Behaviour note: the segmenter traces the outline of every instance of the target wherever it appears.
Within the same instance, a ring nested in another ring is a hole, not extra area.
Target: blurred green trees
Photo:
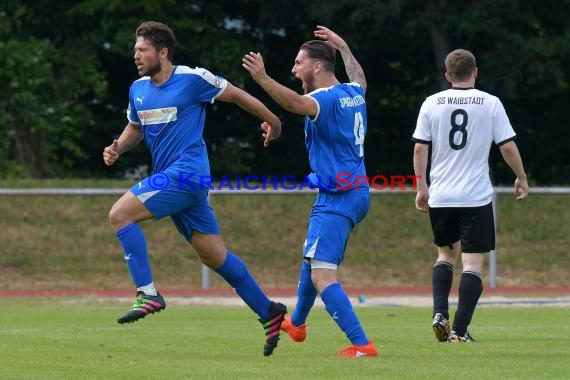
[[[263,0],[174,1],[148,2],[96,0],[79,1],[3,0],[0,9],[0,177],[117,177],[150,161],[143,146],[122,157],[115,168],[104,167],[100,152],[125,126],[129,84],[138,77],[132,61],[134,31],[140,22],[151,19],[164,21],[173,28],[178,40],[174,61],[178,64],[204,67],[256,95],[284,119],[283,137],[268,149],[263,149],[258,131],[259,121],[232,105],[217,103],[209,107],[205,134],[214,175],[265,174],[303,176],[308,170],[302,126],[304,118],[284,112],[261,91],[241,67],[241,59],[247,51],[261,51],[270,75],[299,92],[301,88],[289,72],[300,43],[312,38],[315,24],[328,25],[346,39],[365,70],[369,84],[367,99],[369,116],[366,146],[367,167],[370,174],[411,174],[412,144],[410,140],[419,108],[424,97],[445,87],[442,62],[446,52],[459,47],[474,51],[480,69],[477,86],[500,97],[519,136],[518,142],[533,185],[570,184],[570,152],[566,145],[570,124],[564,115],[570,103],[570,1],[479,0],[473,1],[425,0],[339,0],[335,1]],[[493,149],[491,166],[496,183],[512,183],[512,175]],[[347,80],[339,61],[338,79]]]

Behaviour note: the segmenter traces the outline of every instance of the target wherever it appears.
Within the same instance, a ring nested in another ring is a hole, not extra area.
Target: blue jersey
[[[227,81],[202,68],[192,69],[186,66],[176,66],[170,78],[164,83],[158,86],[148,77],[143,77],[133,82],[130,89],[127,116],[130,122],[141,126],[145,142],[152,156],[153,172],[160,172],[168,169],[171,173],[177,171],[187,173],[194,173],[193,179],[211,175],[206,147],[202,135],[205,122],[205,109],[207,103],[213,103],[216,97],[224,91],[227,85]]]
[[[345,84],[339,84],[326,88],[318,89],[306,95],[312,98],[316,101],[318,108],[316,116],[311,119],[308,115],[305,124],[305,140],[312,172],[309,176],[311,183],[319,188],[331,191],[348,190],[355,187],[357,176],[362,176],[356,187],[364,189],[369,187],[364,182],[365,170],[363,145],[367,128],[367,115],[363,89],[356,83],[349,83]]]

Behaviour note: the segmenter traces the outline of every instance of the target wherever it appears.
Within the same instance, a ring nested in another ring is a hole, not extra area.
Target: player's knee
[[[438,255],[437,261],[443,261],[448,262],[454,265],[457,261],[458,256],[453,254],[454,253],[446,252],[439,252]]]
[[[481,273],[483,272],[484,264],[484,259],[485,257],[484,253],[462,253],[462,263],[464,271],[469,271]]]
[[[124,215],[116,205],[114,205],[111,209],[108,214],[108,218],[109,222],[115,231],[117,231],[123,227],[127,224]]]
[[[217,270],[223,265],[225,260],[224,259],[222,255],[219,255],[213,254],[213,252],[209,250],[205,251],[204,250],[200,251],[196,251],[201,262],[203,264],[209,268],[216,271]]]
[[[460,242],[458,241],[454,243],[453,243],[448,246],[446,246],[438,247],[438,261],[446,261],[455,264],[460,252]]]
[[[194,231],[190,243],[196,252],[201,262],[208,267],[215,270],[222,266],[226,258],[227,250],[220,236],[211,234],[204,234]]]
[[[320,293],[330,285],[334,283],[338,282],[336,274],[336,270],[316,268],[312,268],[311,273],[311,279],[316,289]]]

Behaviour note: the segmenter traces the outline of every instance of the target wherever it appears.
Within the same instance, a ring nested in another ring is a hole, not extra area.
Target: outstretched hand
[[[113,165],[118,159],[119,157],[119,147],[118,140],[114,139],[113,143],[109,146],[105,147],[103,153],[103,159],[106,165],[109,166]]]
[[[261,125],[262,136],[264,139],[264,146],[267,147],[271,141],[276,139],[279,138],[281,131],[281,125],[277,126],[272,126],[267,122],[263,122]]]
[[[318,25],[316,30],[314,32],[314,36],[321,39],[325,40],[332,46],[337,49],[340,49],[341,47],[346,45],[346,42],[337,34],[328,28],[327,27]]]
[[[267,75],[265,70],[264,63],[263,59],[260,53],[251,52],[248,54],[246,54],[242,60],[242,65],[251,75],[253,79],[257,81],[266,76]]]

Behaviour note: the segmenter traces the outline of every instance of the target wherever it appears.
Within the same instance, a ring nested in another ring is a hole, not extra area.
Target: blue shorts
[[[157,220],[169,215],[179,231],[190,242],[194,230],[206,234],[220,234],[220,229],[214,212],[208,201],[208,189],[198,185],[193,188],[178,181],[178,174],[170,175],[166,172],[154,173],[137,184],[131,187],[130,191],[139,199]]]
[[[318,260],[338,265],[343,261],[345,249],[351,232],[355,225],[361,221],[367,214],[370,203],[370,196],[367,188],[366,191],[360,190],[353,190],[334,193],[320,191],[311,211],[307,236],[304,246],[303,253],[304,258]]]

